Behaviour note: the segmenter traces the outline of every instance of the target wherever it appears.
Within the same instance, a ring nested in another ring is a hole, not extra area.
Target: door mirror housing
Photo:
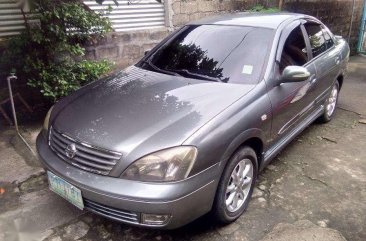
[[[340,41],[344,40],[342,36],[338,35],[333,36],[335,37],[336,42],[342,42]]]
[[[339,35],[336,35],[334,36],[337,41],[340,40],[344,39],[343,38],[343,37]]]
[[[306,80],[310,77],[310,73],[306,68],[299,66],[287,66],[283,71],[283,72],[280,79],[280,83],[295,82],[301,82]]]

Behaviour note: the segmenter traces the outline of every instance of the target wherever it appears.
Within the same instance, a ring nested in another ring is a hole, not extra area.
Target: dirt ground
[[[335,119],[326,125],[313,124],[299,136],[261,173],[251,202],[246,213],[234,223],[225,227],[215,224],[207,215],[184,227],[173,231],[161,231],[136,228],[109,220],[87,212],[82,212],[48,190],[46,177],[37,159],[33,157],[11,128],[3,125],[0,130],[0,240],[85,240],[241,240],[245,241],[268,240],[343,240],[366,241],[366,89],[366,57],[358,56],[352,58],[349,68],[350,74],[344,83]],[[40,123],[22,126],[22,132],[33,145]]]

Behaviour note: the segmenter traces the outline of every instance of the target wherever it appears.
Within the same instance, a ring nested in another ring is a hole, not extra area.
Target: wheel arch
[[[339,85],[339,89],[341,89],[343,84],[344,79],[344,75],[345,74],[341,73],[337,76],[336,80],[338,81]]]
[[[264,141],[264,134],[262,130],[258,129],[250,129],[245,131],[236,137],[230,144],[224,154],[222,159],[224,163],[223,162],[224,166],[226,166],[231,157],[241,148],[245,146],[248,146],[252,148],[255,152],[257,156],[257,160],[258,168],[259,171],[263,160]]]

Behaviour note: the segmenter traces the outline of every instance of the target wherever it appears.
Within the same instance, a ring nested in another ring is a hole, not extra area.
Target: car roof
[[[239,13],[234,13],[215,16],[210,17],[199,20],[190,23],[188,24],[195,25],[211,24],[216,25],[230,25],[239,26],[260,27],[265,28],[276,29],[285,21],[292,19],[297,19],[305,17],[309,17],[309,16],[301,14],[285,12],[271,13],[264,13],[242,12],[237,12]]]

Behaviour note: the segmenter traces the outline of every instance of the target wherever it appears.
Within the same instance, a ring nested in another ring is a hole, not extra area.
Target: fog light
[[[142,222],[143,224],[154,225],[162,225],[166,223],[167,223],[168,219],[169,219],[170,215],[166,215],[148,214],[142,214]]]

